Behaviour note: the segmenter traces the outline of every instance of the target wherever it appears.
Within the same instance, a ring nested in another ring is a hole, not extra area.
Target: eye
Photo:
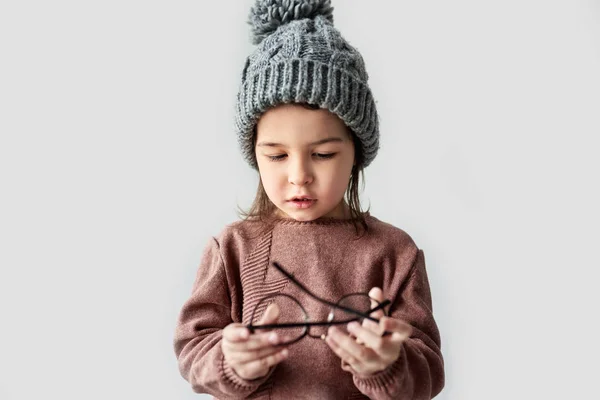
[[[280,161],[287,156],[284,154],[280,154],[282,155],[277,155],[271,156],[267,155],[268,158],[272,161]]]
[[[314,153],[314,157],[315,156],[320,159],[330,159],[334,157],[336,153]]]

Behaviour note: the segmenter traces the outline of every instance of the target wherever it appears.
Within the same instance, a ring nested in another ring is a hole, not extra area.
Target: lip
[[[296,199],[303,200],[317,200],[307,195],[296,195],[298,196],[294,196],[288,199],[288,201],[295,201]]]
[[[298,209],[306,209],[311,207],[315,204],[317,200],[306,197],[300,196],[293,198],[287,201],[292,205],[292,206]],[[295,199],[303,199],[301,200],[293,200]]]

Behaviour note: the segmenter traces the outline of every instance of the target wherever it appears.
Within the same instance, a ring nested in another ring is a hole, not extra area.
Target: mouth
[[[301,208],[307,208],[313,205],[317,200],[306,196],[302,196],[298,197],[294,197],[287,201],[295,205],[296,207]]]
[[[296,202],[309,201],[315,201],[315,199],[313,199],[307,196],[301,196],[297,197],[294,197],[289,200],[290,201]]]

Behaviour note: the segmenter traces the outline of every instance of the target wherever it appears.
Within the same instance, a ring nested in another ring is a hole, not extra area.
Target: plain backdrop
[[[172,344],[177,313],[190,293],[201,253],[209,238],[237,218],[236,208],[250,205],[258,177],[241,159],[233,129],[233,107],[244,59],[252,50],[246,18],[252,1],[2,1],[0,7],[0,399],[208,399],[195,394],[179,374]],[[599,174],[598,139],[600,132],[600,1],[582,0],[427,1],[333,0],[335,25],[365,59],[381,120],[381,152],[367,171],[363,201],[372,214],[405,230],[425,252],[436,318],[441,331],[447,383],[439,399],[585,399],[596,396],[599,348],[598,305]]]

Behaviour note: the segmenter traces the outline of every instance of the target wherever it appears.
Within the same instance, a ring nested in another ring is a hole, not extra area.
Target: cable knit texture
[[[365,168],[374,160],[379,148],[379,123],[375,102],[368,84],[368,75],[361,54],[347,42],[333,25],[333,9],[329,0],[257,0],[249,15],[253,43],[258,44],[257,48],[246,60],[243,70],[241,84],[237,95],[235,125],[239,144],[245,159],[253,168],[257,169],[252,142],[255,125],[262,114],[269,108],[282,103],[310,103],[329,110],[339,116],[360,140],[365,158]]]
[[[309,222],[281,220],[265,233],[259,222],[239,221],[229,225],[209,241],[204,250],[189,299],[184,303],[177,322],[174,345],[182,376],[189,381],[194,391],[211,394],[218,399],[262,398],[269,399],[307,398],[314,399],[399,399],[422,400],[434,398],[444,386],[444,372],[439,332],[432,313],[432,302],[423,253],[406,232],[367,214],[368,233],[359,238],[350,220],[321,219]],[[367,292],[375,286],[382,288],[384,297],[391,301],[390,314],[413,325],[413,334],[403,345],[400,358],[385,370],[371,376],[362,376],[343,370],[341,361],[322,340],[307,337],[289,347],[289,357],[269,371],[268,376],[250,381],[242,379],[227,365],[220,347],[223,328],[233,322],[249,323],[253,309],[264,296],[276,293],[290,294],[302,303],[312,320],[326,320],[329,309],[302,292],[272,267],[271,261],[277,261],[320,297],[334,301],[349,293]]]

